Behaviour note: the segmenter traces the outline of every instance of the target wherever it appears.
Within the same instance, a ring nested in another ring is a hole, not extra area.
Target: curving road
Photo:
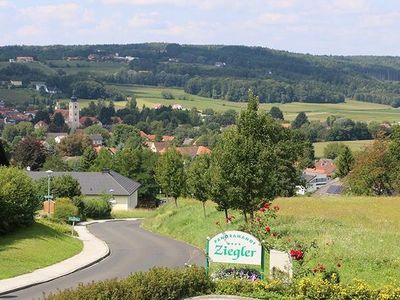
[[[40,299],[46,293],[54,292],[58,289],[63,289],[77,286],[80,283],[84,283],[111,278],[119,278],[128,276],[131,272],[144,271],[155,266],[177,267],[182,266],[186,263],[200,265],[204,264],[204,254],[198,249],[181,242],[165,237],[157,235],[140,228],[140,221],[116,221],[114,222],[99,223],[88,226],[90,232],[107,243],[110,249],[110,255],[103,260],[96,264],[87,268],[49,282],[38,285],[8,294],[0,296],[0,299]]]

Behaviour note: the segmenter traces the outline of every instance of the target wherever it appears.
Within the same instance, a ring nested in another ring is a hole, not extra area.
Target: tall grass
[[[355,278],[364,280],[373,286],[380,286],[390,283],[394,283],[400,279],[400,250],[398,246],[400,238],[400,197],[386,198],[362,197],[335,197],[331,198],[300,197],[296,198],[281,198],[274,201],[280,207],[279,218],[270,225],[278,231],[288,232],[286,238],[293,238],[305,241],[316,241],[318,245],[317,257],[309,262],[309,268],[322,263],[329,269],[338,269],[343,282],[350,282]],[[208,216],[204,219],[201,203],[191,199],[182,199],[178,208],[168,204],[158,209],[157,214],[144,220],[144,228],[188,242],[203,249],[207,235],[211,236],[226,229],[238,229],[243,222],[240,214],[236,212],[231,213],[235,216],[233,223],[229,225],[224,222],[223,212],[218,212],[212,203],[207,203]]]

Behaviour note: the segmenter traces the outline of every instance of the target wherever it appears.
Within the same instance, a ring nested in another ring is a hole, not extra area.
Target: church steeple
[[[69,117],[68,122],[71,129],[71,132],[73,132],[80,126],[79,117],[79,105],[78,98],[76,97],[74,91],[69,104]]]

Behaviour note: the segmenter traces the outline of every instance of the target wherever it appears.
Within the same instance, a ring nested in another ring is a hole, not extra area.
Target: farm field
[[[75,74],[81,72],[87,72],[96,73],[102,75],[108,74],[112,74],[116,72],[121,68],[127,66],[127,63],[121,62],[113,62],[111,61],[105,62],[78,61],[54,60],[46,61],[49,67],[56,70],[60,69],[64,71],[68,74]]]
[[[343,282],[348,283],[355,279],[360,279],[376,287],[395,282],[400,278],[400,250],[397,246],[400,235],[400,197],[385,198],[369,197],[331,197],[327,198],[307,197],[298,197],[294,198],[280,198],[273,202],[280,207],[279,218],[271,223],[271,229],[280,232],[288,232],[287,238],[294,238],[310,242],[316,240],[318,247],[317,256],[306,265],[311,268],[321,263],[328,269],[337,269]],[[188,242],[200,248],[204,248],[206,237],[228,229],[238,229],[243,223],[241,215],[237,212],[229,212],[236,217],[231,225],[227,225],[224,220],[223,212],[216,211],[214,203],[207,202],[207,217],[204,219],[201,202],[188,199],[178,199],[178,209],[171,203],[165,205],[158,209],[156,214],[145,218],[144,227],[155,232]]]
[[[338,143],[343,144],[349,147],[352,152],[357,152],[362,150],[367,146],[373,143],[374,140],[356,140],[354,141],[341,141],[335,142],[337,141],[323,142],[318,142],[314,143],[315,155],[318,158],[322,158],[324,155],[324,150],[327,145],[331,143]]]
[[[370,122],[375,121],[381,122],[385,121],[394,122],[400,121],[400,109],[395,109],[387,105],[347,100],[346,103],[336,104],[291,103],[285,104],[276,103],[272,104],[260,104],[261,110],[267,111],[273,106],[277,106],[283,111],[285,119],[289,120],[293,120],[300,111],[305,111],[310,120],[325,120],[328,116],[332,114],[353,119],[353,120]],[[224,111],[230,109],[234,109],[239,111],[245,107],[247,103],[238,103],[221,100],[202,97],[185,93],[182,89],[172,88],[155,87],[128,85],[112,85],[127,94],[136,94],[139,107],[145,106],[152,107],[158,103],[165,105],[180,104],[186,108],[190,108],[195,107],[200,110],[211,108],[217,111]],[[169,100],[161,98],[161,91],[169,91],[174,95],[175,99]],[[124,105],[122,102],[116,105]]]
[[[261,111],[268,111],[273,106],[277,106],[283,111],[285,119],[290,121],[294,119],[299,112],[304,111],[310,120],[325,120],[328,116],[333,115],[350,118],[354,120],[367,122],[374,121],[381,122],[385,121],[392,122],[396,122],[400,121],[400,109],[396,109],[386,105],[347,100],[346,103],[336,104],[293,103],[283,104],[278,103],[270,104],[260,104]],[[230,109],[238,111],[246,107],[246,103],[239,103],[191,95],[184,92],[183,89],[148,86],[126,85],[108,85],[116,88],[127,95],[134,95],[137,97],[138,107],[140,108],[144,106],[152,108],[156,104],[170,105],[179,104],[188,109],[195,107],[199,110],[210,108],[220,112]],[[0,91],[0,98],[16,104],[21,103],[30,99],[32,94],[40,95],[32,89],[2,89]],[[122,64],[120,63],[104,63],[104,65],[95,64],[99,71],[106,73]],[[161,91],[167,91],[171,93],[175,99],[167,100],[161,96]],[[88,105],[90,99],[80,99],[81,106],[84,107]],[[116,108],[121,108],[125,106],[125,101],[115,102]],[[87,67],[78,67],[81,72]],[[92,66],[86,68],[92,70]],[[68,101],[67,98],[62,100]],[[90,62],[85,63],[90,64]]]
[[[24,88],[13,88],[15,89],[0,88],[0,99],[9,101],[10,103],[21,104],[27,101],[31,101],[32,95],[35,95],[36,97],[40,97],[39,93],[32,89]]]
[[[0,237],[0,259],[1,263],[0,274],[0,279],[10,278],[22,274],[34,271],[36,269],[51,265],[68,258],[80,252],[83,246],[81,241],[64,234],[64,232],[70,232],[70,227],[66,225],[50,223],[49,221],[39,220],[32,226],[21,229],[13,233]]]

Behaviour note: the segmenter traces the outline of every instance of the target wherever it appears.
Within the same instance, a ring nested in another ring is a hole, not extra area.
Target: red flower
[[[271,204],[270,203],[266,203],[264,206],[265,209],[269,209]]]
[[[304,254],[302,250],[300,249],[293,249],[291,250],[290,251],[290,256],[295,260],[303,260],[304,256]]]
[[[261,219],[258,217],[256,219],[257,222],[260,222]]]
[[[326,269],[324,265],[320,264],[319,264],[311,270],[313,271],[311,272],[316,273],[322,273],[326,271]]]
[[[265,212],[267,210],[265,209],[267,208],[263,207],[258,210],[261,212]]]
[[[273,206],[273,208],[275,211],[279,211],[279,206],[275,205],[277,206]]]
[[[265,231],[269,233],[271,230],[269,226],[266,226],[265,229]]]

